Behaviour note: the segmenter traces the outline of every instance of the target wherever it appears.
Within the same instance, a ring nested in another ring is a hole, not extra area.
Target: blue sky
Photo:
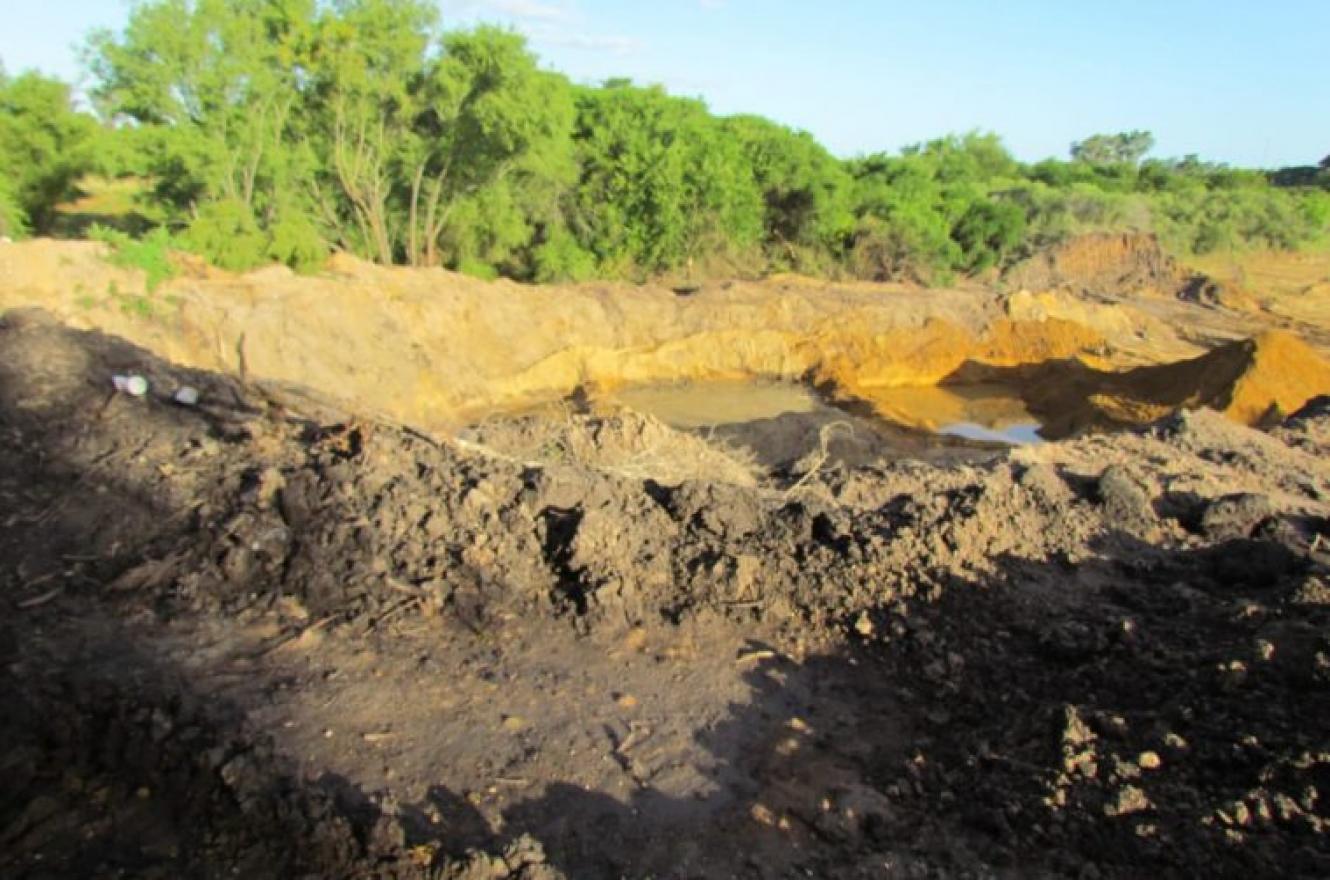
[[[809,131],[840,155],[890,149],[949,132],[983,129],[997,132],[1019,157],[1031,160],[1065,153],[1070,142],[1093,132],[1143,128],[1155,132],[1160,156],[1192,154],[1237,165],[1272,166],[1313,163],[1330,153],[1330,0],[1126,0],[1093,4],[1078,0],[911,0],[654,0],[442,0],[447,25],[497,20],[523,31],[545,63],[587,83],[618,75],[666,85],[673,92],[704,97],[718,113],[754,112]],[[126,0],[6,0],[0,58],[11,73],[32,66],[73,79],[80,74],[74,47],[91,27],[120,25],[128,14]]]

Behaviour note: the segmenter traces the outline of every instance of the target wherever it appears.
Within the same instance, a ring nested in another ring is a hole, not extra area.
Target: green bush
[[[266,253],[268,259],[286,265],[297,272],[306,273],[319,269],[328,258],[329,249],[317,227],[307,215],[297,212],[288,212],[269,226]]]
[[[136,239],[120,231],[101,226],[95,225],[88,232],[91,239],[107,244],[112,249],[108,259],[115,266],[142,270],[146,277],[146,287],[149,292],[154,290],[163,282],[175,276],[177,271],[171,260],[171,251],[181,249],[165,227],[159,227],[140,239]]]
[[[499,276],[498,270],[493,266],[476,259],[463,259],[457,266],[456,271],[467,276],[489,281],[496,280]]]
[[[0,185],[0,224],[10,236],[28,227],[40,234],[48,233],[56,214],[56,206],[77,193],[76,182],[92,168],[99,128],[91,115],[74,110],[69,85],[34,72],[27,72],[11,79],[0,69]]]
[[[222,200],[202,206],[182,236],[186,248],[198,254],[214,265],[230,271],[242,271],[256,267],[268,261],[268,237],[259,226],[250,209],[238,200]]]
[[[8,174],[0,168],[0,235],[15,238],[23,237],[27,230],[26,215],[13,191]]]
[[[1301,248],[1330,238],[1330,162],[1266,172],[1230,168],[1196,158],[1147,159],[1154,137],[1144,130],[1094,135],[1076,142],[1071,160],[1022,164],[989,132],[947,135],[900,150],[841,161],[810,135],[755,116],[717,117],[704,103],[619,79],[586,88],[543,68],[519,34],[490,26],[439,34],[434,0],[354,0],[278,2],[140,0],[120,33],[95,34],[86,52],[96,81],[89,94],[105,118],[126,121],[109,133],[71,106],[68,87],[35,74],[0,78],[0,234],[60,231],[52,216],[86,172],[133,177],[147,188],[135,222],[177,230],[179,244],[224,268],[241,271],[275,260],[302,271],[318,266],[333,245],[384,263],[455,267],[471,274],[543,281],[799,271],[936,282],[1006,264],[1038,246],[1090,231],[1151,231],[1179,252],[1249,247]],[[117,243],[118,259],[147,261],[141,246]]]
[[[1018,206],[1010,202],[980,201],[972,204],[953,229],[952,236],[962,250],[961,264],[965,270],[972,273],[980,272],[998,264],[1024,241],[1026,230],[1026,216]]]
[[[578,282],[588,280],[597,275],[597,265],[594,255],[582,248],[570,233],[562,229],[554,229],[546,241],[537,248],[535,254],[535,280],[542,283],[557,282]]]

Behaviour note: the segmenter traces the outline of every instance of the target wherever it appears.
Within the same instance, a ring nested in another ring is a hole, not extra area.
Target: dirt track
[[[7,706],[0,725],[0,872],[17,877],[132,876],[667,877],[1324,876],[1330,873],[1323,788],[1330,786],[1330,648],[1324,637],[1330,599],[1330,412],[1323,401],[1266,432],[1199,411],[1136,433],[1099,436],[939,465],[907,461],[726,480],[718,458],[709,481],[650,476],[586,454],[530,461],[474,441],[460,446],[170,364],[111,336],[70,330],[33,312],[9,314],[0,326],[1,551],[7,561],[0,657]],[[569,416],[582,437],[631,438],[670,430],[626,414]],[[139,369],[155,389],[146,401],[109,393],[107,375]],[[178,407],[165,397],[185,382],[202,390],[201,407]]]

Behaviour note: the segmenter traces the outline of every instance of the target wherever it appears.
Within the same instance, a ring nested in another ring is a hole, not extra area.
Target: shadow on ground
[[[1320,523],[1267,515],[1225,541],[1198,550],[1166,550],[1125,530],[1104,534],[1084,561],[1001,558],[983,575],[920,573],[936,601],[880,599],[822,651],[798,661],[769,645],[750,645],[749,697],[718,723],[697,729],[691,769],[713,780],[684,797],[644,771],[649,759],[623,738],[587,760],[616,761],[636,785],[623,799],[550,778],[534,796],[510,805],[496,829],[462,792],[436,785],[423,803],[400,803],[319,767],[299,766],[248,720],[250,706],[218,701],[213,683],[186,675],[156,650],[151,634],[163,621],[233,615],[238,628],[273,609],[282,596],[236,590],[211,605],[179,578],[160,584],[144,573],[143,560],[164,559],[209,529],[223,549],[236,511],[216,508],[219,498],[262,494],[266,474],[292,444],[327,442],[328,430],[296,423],[230,381],[169,368],[121,342],[89,333],[71,346],[63,332],[10,315],[2,328],[8,357],[0,367],[0,515],[6,613],[0,625],[0,666],[7,706],[0,723],[0,870],[14,877],[598,877],[992,876],[998,874],[1088,877],[1329,876],[1330,696],[1327,591],[1304,547]],[[145,363],[157,388],[188,377],[215,408],[142,407],[107,393],[106,373]],[[348,592],[342,621],[385,608],[373,593]],[[307,535],[349,513],[332,503],[312,513]],[[261,545],[247,548],[240,579],[271,564]],[[886,503],[883,528],[900,528],[894,504]]]

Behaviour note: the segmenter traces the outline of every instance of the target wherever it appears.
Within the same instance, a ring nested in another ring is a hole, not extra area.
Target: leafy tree
[[[738,115],[723,122],[724,132],[739,141],[761,194],[765,208],[764,227],[768,244],[774,247],[778,258],[796,254],[798,250],[835,257],[839,254],[855,223],[850,204],[852,180],[843,163],[837,160],[806,132],[796,132],[760,117]]]
[[[610,274],[663,271],[695,263],[699,258],[749,250],[762,240],[763,204],[751,170],[737,142],[728,136],[700,102],[670,97],[661,88],[640,88],[613,82],[602,89],[583,89],[579,95],[575,139],[582,174],[568,224],[579,242]]]
[[[426,83],[427,100],[415,129],[417,149],[412,177],[409,257],[413,263],[437,264],[439,236],[447,229],[450,210],[464,199],[474,199],[478,218],[496,219],[499,215],[485,208],[501,205],[526,214],[537,207],[521,198],[538,190],[537,180],[570,181],[572,176],[570,137],[574,114],[571,89],[564,77],[540,71],[521,36],[494,28],[481,28],[474,31],[449,34],[443,41],[443,55]],[[531,235],[510,234],[507,241],[513,248]],[[521,178],[514,185],[485,189],[510,177]],[[423,189],[425,211],[419,208]]]
[[[0,235],[12,238],[25,234],[27,227],[26,213],[22,210],[13,188],[10,172],[4,169],[0,169]]]
[[[290,133],[291,125],[300,108],[300,81],[310,62],[314,0],[160,0],[135,6],[120,38],[108,32],[95,33],[88,44],[91,64],[100,81],[93,95],[106,115],[134,122],[157,204],[165,208],[172,223],[191,227],[190,239],[203,245],[205,254],[237,267],[275,257],[292,258],[292,249],[274,247],[273,229],[310,228],[301,215],[310,207],[301,187],[311,168],[310,155]],[[226,236],[240,228],[246,233],[231,240]]]
[[[1026,230],[1026,216],[1017,205],[1006,201],[975,201],[952,229],[952,236],[961,248],[963,255],[963,268],[970,272],[979,272],[997,264],[1023,242]]]
[[[936,140],[906,148],[899,157],[876,155],[851,164],[856,180],[856,212],[862,219],[854,250],[855,270],[871,277],[901,277],[928,282],[947,280],[955,272],[979,272],[1007,257],[1025,241],[1026,215],[1017,204],[994,200],[992,192],[1017,178],[1020,168],[994,135],[971,133]]]
[[[809,135],[751,115],[717,119],[703,103],[614,79],[597,88],[573,87],[561,76],[541,69],[520,36],[494,27],[440,34],[434,0],[142,0],[122,34],[97,34],[90,43],[97,106],[117,130],[96,151],[101,168],[148,178],[153,206],[172,228],[171,238],[237,270],[268,260],[313,266],[332,245],[387,264],[446,265],[478,276],[542,280],[787,268],[934,283],[1004,264],[1032,246],[1091,230],[1152,230],[1179,251],[1231,247],[1293,247],[1326,240],[1330,213],[1330,163],[1268,173],[1230,168],[1189,157],[1146,160],[1154,139],[1144,131],[1096,135],[1072,145],[1072,161],[1017,162],[994,134],[970,131],[848,161],[837,160]],[[77,157],[81,125],[59,83],[19,90],[27,104],[0,104],[0,145],[18,144],[0,157],[0,230],[19,230],[30,213],[36,225],[87,164],[81,160],[61,170],[52,157]],[[0,97],[14,95],[14,82],[0,77]]]
[[[100,133],[95,120],[73,108],[68,85],[30,71],[10,79],[0,68],[0,234],[15,235],[30,228],[39,233],[48,231],[58,204],[76,194],[76,182],[93,165],[95,144]]]
[[[426,111],[421,87],[430,79],[425,56],[437,18],[437,8],[420,0],[339,0],[318,20],[308,92],[309,121],[319,159],[314,188],[324,221],[344,248],[370,256],[385,264],[391,264],[403,246],[402,179],[414,172],[410,220],[414,234],[419,188],[431,151],[422,146],[415,130],[416,119]],[[419,246],[410,247],[414,259]]]
[[[1111,135],[1098,134],[1072,144],[1070,152],[1073,160],[1093,165],[1137,165],[1153,148],[1155,143],[1153,135],[1149,131],[1135,130]]]

